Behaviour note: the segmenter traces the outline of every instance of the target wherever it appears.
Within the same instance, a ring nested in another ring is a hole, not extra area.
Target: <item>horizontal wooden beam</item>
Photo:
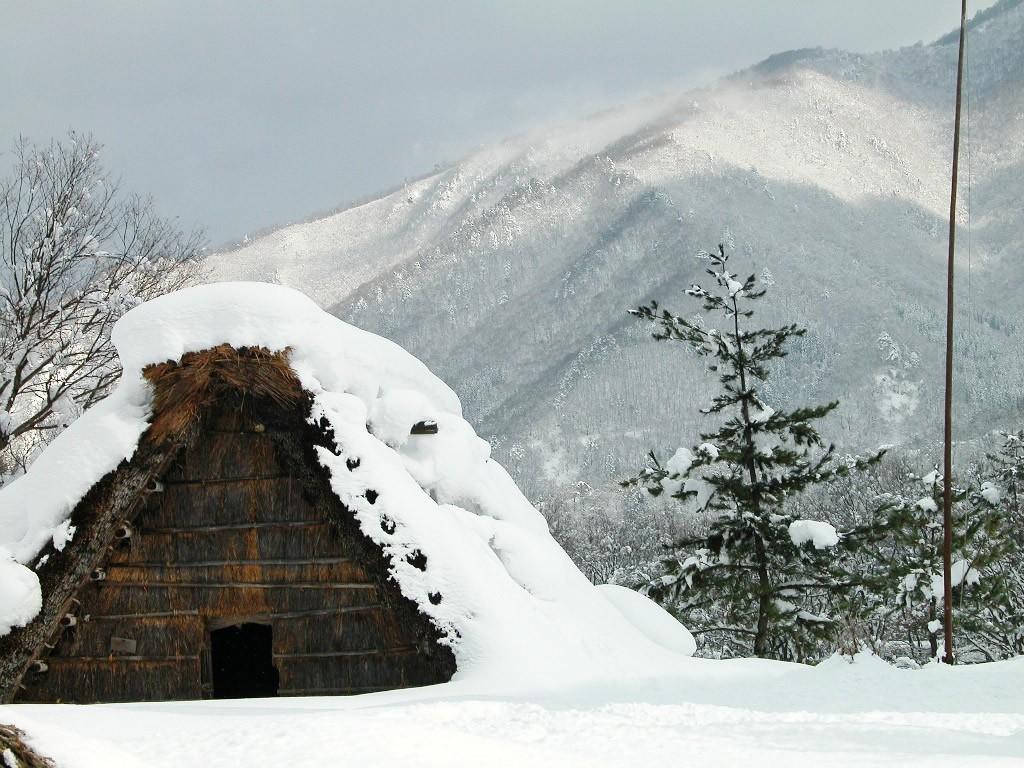
[[[343,606],[331,608],[302,610],[283,612],[278,612],[266,614],[267,619],[285,619],[344,614],[352,613],[369,612],[379,610],[386,610],[388,606],[378,603],[373,604],[354,606]]]
[[[276,653],[272,654],[274,659],[309,659],[344,657],[363,657],[393,655],[407,655],[416,652],[416,646],[403,646],[389,649],[375,649],[344,651],[320,652]]]
[[[198,617],[200,614],[198,610],[184,610],[182,611],[152,612],[148,613],[130,613],[99,615],[89,615],[88,621],[115,621],[139,619],[173,618],[184,617]]]
[[[388,609],[384,604],[375,603],[368,605],[350,606],[282,612],[276,612],[260,614],[259,618],[265,621],[277,619],[285,619],[367,612]],[[199,610],[184,610],[180,611],[130,613],[99,615],[90,615],[87,621],[111,621],[184,618],[204,616]],[[216,617],[236,623],[241,620],[237,617]]]
[[[191,588],[228,588],[261,589],[293,588],[330,590],[341,589],[372,590],[377,588],[375,584],[369,583],[332,583],[312,582],[294,583],[236,582],[213,582],[209,583],[195,582],[149,581],[118,581],[106,580],[102,582],[103,589],[126,587]]]
[[[303,560],[286,559],[246,560],[222,560],[187,562],[128,561],[108,564],[107,570],[131,568],[193,568],[239,566],[310,566],[335,564],[355,562],[354,558],[342,557],[326,557],[326,558]]]
[[[83,656],[59,656],[51,654],[45,662],[51,667],[55,665],[68,666],[117,662],[142,663],[176,662],[181,661],[200,661],[200,655],[147,656],[135,655]]]
[[[252,475],[246,476],[219,478],[168,480],[163,481],[164,487],[221,484],[261,481],[291,480],[294,478],[290,475]]]
[[[324,526],[330,525],[329,521],[325,519],[297,521],[275,521],[245,522],[230,524],[221,524],[197,526],[169,527],[143,527],[139,529],[139,534],[165,534],[217,532],[239,530],[274,528],[294,528]]]
[[[261,424],[256,428],[234,429],[227,429],[207,427],[201,430],[201,434],[221,434],[244,435],[299,434],[298,430],[290,429],[279,429],[269,428]]]

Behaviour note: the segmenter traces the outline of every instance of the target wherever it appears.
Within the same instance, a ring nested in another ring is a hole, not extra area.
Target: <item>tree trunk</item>
[[[754,530],[758,577],[758,618],[753,650],[756,657],[767,658],[769,614],[771,606],[771,587],[768,569],[768,559],[764,542],[756,525]],[[747,453],[746,466],[751,486],[751,502],[755,517],[760,517],[760,499],[758,489],[758,476],[755,460],[756,447],[753,438],[753,427],[746,398],[741,403],[741,413],[743,421],[743,437]],[[737,362],[736,366],[739,377],[741,393],[747,393],[746,376],[746,361],[742,344],[738,320],[739,316],[737,301],[733,295],[734,342],[737,352]]]
[[[759,588],[757,629],[754,641],[754,655],[761,658],[767,658],[767,648],[770,604],[771,597],[769,576],[767,568],[767,557],[763,541],[758,535],[755,540],[755,550],[757,558]]]
[[[930,628],[932,624],[936,619],[937,613],[936,602],[933,598],[930,605],[928,619],[929,617],[929,639],[931,655],[930,658],[934,659],[938,654],[938,635]]]

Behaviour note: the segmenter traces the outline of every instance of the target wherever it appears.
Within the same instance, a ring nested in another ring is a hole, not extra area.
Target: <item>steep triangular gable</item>
[[[64,552],[51,552],[39,570],[46,602],[39,618],[0,642],[5,699],[98,701],[209,696],[209,627],[252,617],[274,624],[282,693],[340,693],[446,681],[454,671],[454,658],[431,623],[388,577],[388,563],[331,490],[325,472],[316,460],[314,445],[334,450],[329,432],[308,423],[309,401],[281,353],[221,346],[145,370],[153,387],[154,417],[134,456],[93,488],[70,518],[78,531]]]

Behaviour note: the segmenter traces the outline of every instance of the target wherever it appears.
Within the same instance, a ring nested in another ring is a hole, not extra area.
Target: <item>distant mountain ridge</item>
[[[624,309],[654,297],[682,312],[689,305],[678,291],[703,274],[698,252],[724,242],[738,271],[763,275],[775,299],[763,307],[765,321],[797,321],[811,330],[772,381],[771,396],[781,406],[836,397],[844,402],[829,428],[840,447],[853,450],[884,442],[918,443],[935,438],[941,399],[941,344],[955,43],[943,40],[867,56],[820,49],[778,55],[707,88],[653,99],[494,145],[389,194],[313,221],[285,227],[209,259],[214,278],[270,280],[297,287],[347,321],[394,339],[426,362],[460,394],[468,419],[493,443],[496,454],[533,497],[580,478],[598,484],[629,473],[647,449],[689,442],[705,424],[697,412],[713,383],[686,351],[654,344]],[[1024,4],[1003,0],[972,23],[968,98],[970,107],[961,183],[957,377],[959,434],[966,439],[1024,418],[1024,297],[1018,286],[1024,263],[1024,52]]]

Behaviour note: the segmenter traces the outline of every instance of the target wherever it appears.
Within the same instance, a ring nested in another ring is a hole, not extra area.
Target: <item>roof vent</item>
[[[438,426],[435,420],[424,420],[418,422],[413,425],[410,434],[416,435],[438,434]]]

